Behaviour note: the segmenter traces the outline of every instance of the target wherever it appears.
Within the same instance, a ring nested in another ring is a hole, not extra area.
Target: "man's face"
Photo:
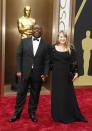
[[[33,28],[32,33],[33,36],[37,38],[41,37],[42,33],[42,29],[39,25],[35,25]]]

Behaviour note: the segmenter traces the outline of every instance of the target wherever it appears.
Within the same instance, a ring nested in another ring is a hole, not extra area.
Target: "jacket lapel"
[[[38,55],[40,52],[42,48],[43,44],[42,43],[42,39],[41,39],[37,50],[35,56],[35,57],[38,56]]]
[[[33,47],[32,40],[32,36],[29,41],[29,47],[31,55],[34,56],[33,51]]]

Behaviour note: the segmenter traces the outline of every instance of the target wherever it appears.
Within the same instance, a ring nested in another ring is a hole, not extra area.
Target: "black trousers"
[[[29,84],[31,88],[30,89],[30,94],[28,107],[28,111],[29,115],[34,114],[36,112],[39,99],[40,93],[42,82],[41,76],[39,72],[38,74],[33,68],[31,72],[30,71],[30,76],[27,80],[23,78],[19,78],[18,82],[17,93],[16,99],[15,112],[14,114],[18,116],[19,115],[21,115],[21,113],[23,110],[26,99],[27,94],[28,90],[28,88]]]

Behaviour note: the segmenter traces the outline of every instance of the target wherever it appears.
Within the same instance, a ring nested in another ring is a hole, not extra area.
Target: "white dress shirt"
[[[42,37],[38,38],[36,38],[40,41],[34,40],[33,41],[34,37],[32,35],[32,40],[33,48],[33,52],[34,56],[35,56],[40,42],[41,38]]]

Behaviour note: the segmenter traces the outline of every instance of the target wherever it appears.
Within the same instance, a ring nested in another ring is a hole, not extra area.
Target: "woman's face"
[[[67,39],[63,32],[60,32],[59,34],[59,38],[58,39],[60,43],[61,44],[65,44]]]

